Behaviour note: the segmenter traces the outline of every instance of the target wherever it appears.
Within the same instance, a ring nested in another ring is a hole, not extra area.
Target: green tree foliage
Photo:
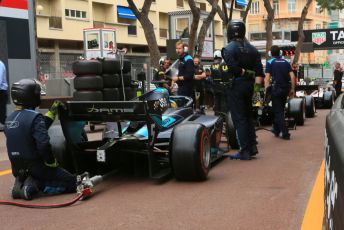
[[[344,7],[344,0],[316,0],[316,2],[317,2],[319,6],[321,6],[322,9],[343,9]]]

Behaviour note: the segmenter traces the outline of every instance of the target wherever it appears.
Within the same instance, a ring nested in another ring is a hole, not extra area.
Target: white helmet
[[[165,56],[164,56],[160,58],[159,61],[159,65],[163,65],[164,61],[166,58]]]
[[[214,59],[219,58],[223,59],[222,58],[221,51],[220,50],[216,50],[213,55]]]

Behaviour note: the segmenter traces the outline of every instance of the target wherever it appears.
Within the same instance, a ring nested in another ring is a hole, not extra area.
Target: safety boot
[[[30,176],[28,176],[25,180],[22,187],[21,192],[21,198],[25,200],[32,200],[34,195],[36,195],[37,194],[39,190],[38,188],[38,184],[36,180]]]
[[[11,193],[13,199],[18,199],[22,198],[21,196],[21,192],[23,184],[23,181],[19,178],[21,177],[15,177],[15,180]]]

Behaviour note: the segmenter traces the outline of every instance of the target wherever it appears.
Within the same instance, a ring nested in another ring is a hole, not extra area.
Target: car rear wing
[[[67,111],[67,115],[70,120],[89,121],[102,121],[113,122],[125,120],[136,121],[146,121],[152,119],[153,116],[155,120],[161,118],[162,114],[166,109],[167,104],[166,106],[158,100],[152,100],[150,101],[69,101],[66,103]]]

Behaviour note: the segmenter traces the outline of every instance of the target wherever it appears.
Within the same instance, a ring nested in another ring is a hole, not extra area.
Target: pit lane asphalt
[[[164,183],[157,183],[149,179],[122,175],[115,176],[96,187],[94,196],[90,199],[66,208],[45,210],[29,209],[7,206],[0,206],[0,217],[1,229],[199,229],[282,230],[286,229],[291,230],[300,229],[310,194],[323,158],[325,117],[329,110],[318,110],[315,118],[307,119],[304,126],[291,131],[291,140],[287,141],[274,137],[266,131],[258,131],[259,153],[256,160],[248,161],[233,161],[225,159],[217,164],[210,172],[208,181],[202,182],[178,182],[174,178]],[[13,183],[13,178],[11,174],[0,176],[0,200],[11,200],[9,190]],[[4,134],[0,132],[0,172],[10,168],[5,146]],[[67,201],[75,198],[73,194],[50,197],[42,197],[31,202],[40,203],[55,203]]]

